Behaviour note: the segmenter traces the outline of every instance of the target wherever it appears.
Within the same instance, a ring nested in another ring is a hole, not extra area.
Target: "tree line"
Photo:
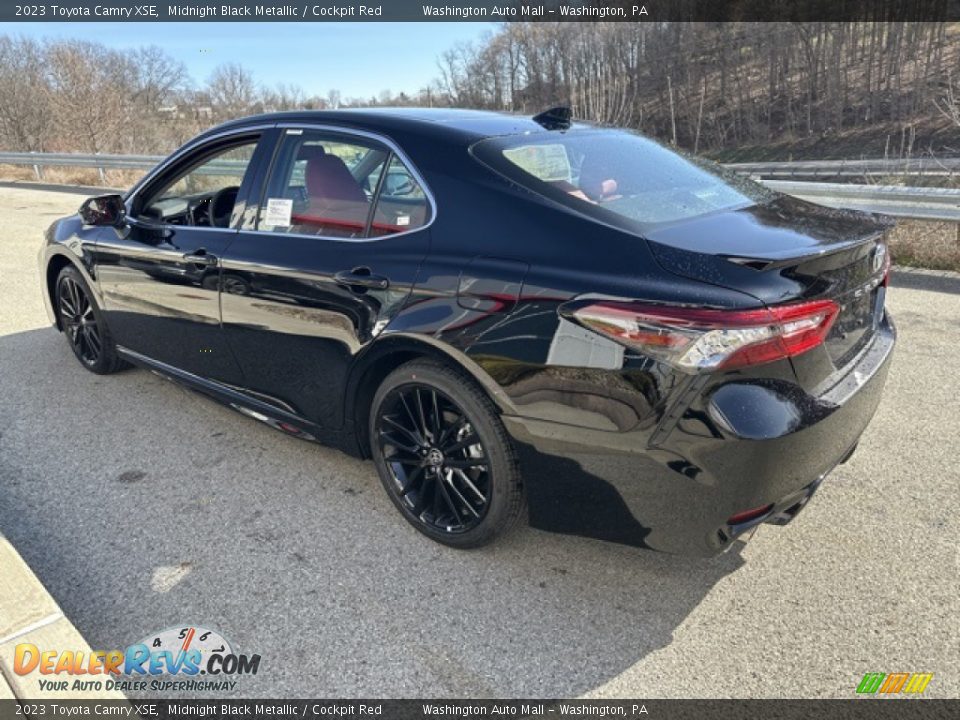
[[[960,124],[960,27],[954,23],[916,23],[881,17],[884,22],[808,23],[506,23],[477,41],[450,48],[438,58],[438,78],[412,94],[385,92],[370,98],[345,97],[338,89],[312,96],[296,85],[261,86],[247,69],[236,63],[221,65],[204,81],[196,84],[182,63],[154,45],[123,52],[86,40],[41,41],[0,35],[0,147],[7,150],[124,153],[166,153],[206,127],[231,118],[266,111],[378,105],[454,106],[533,113],[561,103],[571,105],[577,118],[631,127],[694,151],[713,151],[800,138],[827,137],[849,129],[880,127],[915,132],[918,125]]]
[[[257,83],[253,74],[239,63],[221,64],[200,84],[191,78],[184,64],[154,45],[121,52],[87,40],[39,41],[31,38],[0,36],[0,148],[12,151],[155,154],[167,153],[205,128],[230,119],[261,112],[355,106],[416,104],[433,102],[430,89],[413,98],[387,91],[370,98],[343,97],[339,90],[331,90],[322,96],[309,96],[297,85],[265,86]]]
[[[947,102],[960,74],[960,28],[954,23],[886,21],[882,22],[806,23],[512,23],[479,43],[461,44],[441,56],[441,88],[453,105],[532,112],[562,101],[571,104],[575,117],[632,127],[692,150],[712,150],[797,138],[830,135],[846,129],[881,125],[906,128],[942,117],[937,108]]]

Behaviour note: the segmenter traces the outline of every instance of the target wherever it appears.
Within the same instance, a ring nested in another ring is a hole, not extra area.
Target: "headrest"
[[[298,149],[297,160],[309,160],[324,156],[326,154],[322,145],[308,145],[304,144]]]

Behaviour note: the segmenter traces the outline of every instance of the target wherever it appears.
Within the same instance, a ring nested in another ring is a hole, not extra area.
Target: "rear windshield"
[[[523,186],[604,221],[641,229],[684,220],[715,212],[769,202],[775,195],[760,185],[708,161],[679,153],[643,136],[624,130],[590,129],[492,138],[480,142],[472,149],[476,158]]]

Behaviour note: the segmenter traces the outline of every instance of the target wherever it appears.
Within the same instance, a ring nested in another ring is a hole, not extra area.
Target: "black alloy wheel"
[[[411,513],[432,528],[450,533],[465,532],[476,526],[487,512],[490,483],[488,462],[482,445],[463,409],[436,389],[422,384],[412,383],[395,389],[388,395],[381,409],[377,430],[381,453],[390,470],[399,494]]]
[[[88,369],[97,374],[107,374],[121,368],[124,364],[117,355],[114,344],[101,314],[83,278],[75,268],[68,266],[61,271],[56,284],[55,308],[60,321],[60,325],[76,357]]]
[[[65,275],[60,278],[58,291],[59,311],[64,330],[75,354],[84,364],[91,367],[97,364],[103,351],[103,341],[93,311],[93,307],[85,291],[71,275]]]
[[[524,506],[518,468],[509,440],[488,398],[469,380],[450,368],[430,361],[415,361],[404,366],[388,376],[375,397],[371,419],[371,448],[386,491],[408,521],[429,537],[457,547],[475,547],[486,543],[510,527],[521,513]]]

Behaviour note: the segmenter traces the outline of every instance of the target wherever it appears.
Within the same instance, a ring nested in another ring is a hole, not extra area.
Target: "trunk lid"
[[[827,208],[786,196],[778,196],[773,202],[710,215],[652,230],[646,234],[656,258],[666,270],[678,275],[746,292],[768,306],[804,300],[831,299],[840,306],[840,312],[824,345],[835,370],[846,366],[871,339],[883,312],[884,284],[888,253],[885,236],[892,224],[887,218],[860,212]]]

